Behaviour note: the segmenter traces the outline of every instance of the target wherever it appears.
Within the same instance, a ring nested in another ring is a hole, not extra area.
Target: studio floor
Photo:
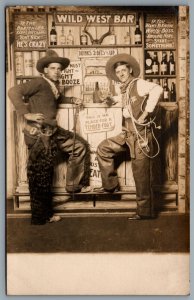
[[[161,253],[178,252],[183,253],[189,252],[189,214],[180,214],[176,212],[162,213],[157,215],[156,219],[148,220],[134,221],[129,220],[127,214],[121,215],[106,214],[105,216],[101,215],[81,215],[77,214],[68,216],[68,214],[62,217],[61,221],[54,223],[48,223],[45,225],[31,225],[30,220],[30,214],[16,214],[13,210],[8,212],[6,231],[7,241],[7,253],[48,253],[65,252],[76,253],[125,252],[152,252]]]

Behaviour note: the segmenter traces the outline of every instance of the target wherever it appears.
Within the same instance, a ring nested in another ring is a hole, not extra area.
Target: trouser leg
[[[68,140],[61,142],[60,141],[59,147],[61,151],[69,154],[69,158],[67,163],[66,182],[66,188],[68,192],[76,191],[80,191],[83,185],[82,181],[84,176],[86,148],[85,144],[78,140],[77,139],[69,138]]]
[[[136,158],[132,160],[132,169],[136,187],[136,193],[137,209],[137,213],[142,216],[151,216],[151,197],[150,176],[150,158],[149,158],[139,149],[138,144],[136,141],[135,151],[136,153]]]
[[[117,187],[119,183],[118,180],[117,172],[115,168],[115,165],[114,160],[116,155],[122,152],[126,151],[125,147],[117,142],[117,138],[110,138],[101,142],[98,147],[97,152],[97,157],[99,165],[100,171],[101,171],[102,183],[103,188],[110,191]]]

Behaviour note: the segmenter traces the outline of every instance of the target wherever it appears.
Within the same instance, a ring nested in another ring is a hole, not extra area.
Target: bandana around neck
[[[60,93],[58,87],[57,88],[58,82],[56,82],[56,83],[52,81],[46,77],[44,76],[46,75],[42,75],[43,78],[48,82],[55,97],[55,99],[58,99],[60,95]]]
[[[123,85],[122,83],[120,87],[121,93],[122,94],[124,94],[126,91],[128,87],[128,86],[130,83],[131,82],[136,78],[132,77],[129,77],[125,83],[124,81]]]

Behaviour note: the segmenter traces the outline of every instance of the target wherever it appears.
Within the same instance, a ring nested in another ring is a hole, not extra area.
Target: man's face
[[[119,65],[117,68],[116,66],[115,73],[121,83],[122,81],[123,83],[127,81],[129,77],[133,77],[132,76],[130,73],[130,69],[125,65]]]
[[[55,81],[59,80],[59,79],[61,75],[61,68],[62,70],[61,64],[57,63],[51,63],[47,66],[49,67],[44,68],[44,72],[47,78],[52,80]]]

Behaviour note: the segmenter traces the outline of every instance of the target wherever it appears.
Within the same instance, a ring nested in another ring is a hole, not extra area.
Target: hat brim
[[[135,78],[139,76],[140,72],[140,68],[139,64],[136,59],[132,56],[125,53],[123,54],[121,54],[115,55],[108,60],[106,66],[106,74],[109,79],[113,79],[115,81],[119,82],[119,80],[115,73],[115,69],[114,67],[116,63],[120,62],[124,62],[128,64],[132,69],[132,74]]]
[[[56,57],[52,56],[54,57],[44,57],[38,60],[36,67],[39,72],[42,73],[44,72],[44,68],[48,66],[48,64],[53,63],[57,63],[61,64],[62,68],[62,70],[63,70],[68,67],[68,66],[70,62],[71,61],[67,58],[60,57]]]

